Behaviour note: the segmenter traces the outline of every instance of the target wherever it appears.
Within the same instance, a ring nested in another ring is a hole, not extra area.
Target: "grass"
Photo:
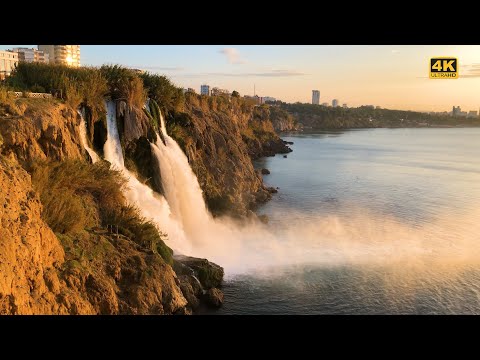
[[[9,92],[8,88],[3,86],[0,86],[0,115],[3,113],[11,115],[22,115],[24,110],[24,109],[19,108],[16,103],[16,99],[14,95],[10,93]]]
[[[140,215],[139,209],[128,204],[123,194],[123,190],[126,185],[126,180],[119,171],[111,170],[106,162],[91,164],[76,160],[68,160],[63,162],[40,161],[30,164],[29,169],[31,173],[33,187],[40,195],[41,201],[44,207],[42,217],[55,233],[59,234],[60,238],[67,248],[75,248],[69,241],[74,238],[78,238],[87,230],[94,227],[103,227],[112,226],[118,229],[119,233],[141,245],[156,251],[162,256],[167,263],[172,263],[172,253],[162,240],[166,235],[160,231],[154,223],[144,218]],[[103,255],[103,249],[93,249],[93,257]]]

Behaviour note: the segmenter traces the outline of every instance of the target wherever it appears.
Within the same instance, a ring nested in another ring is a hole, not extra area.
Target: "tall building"
[[[12,71],[14,70],[18,62],[18,53],[8,50],[4,51],[0,51],[0,80],[6,79],[5,78],[5,77],[10,76]]]
[[[333,99],[332,102],[332,107],[335,107],[333,108],[337,107],[339,102],[338,99]]]
[[[312,90],[312,104],[317,105],[319,105],[320,101],[320,91],[318,90]]]
[[[461,110],[460,106],[455,107],[454,105],[452,111],[452,116],[457,116],[461,115]]]
[[[51,63],[69,65],[67,66],[78,67],[80,66],[80,45],[38,45],[38,50],[43,51],[44,53],[49,55],[49,59]]]
[[[17,53],[18,53],[18,58],[19,62],[34,62],[49,63],[49,54],[43,51],[35,49],[23,48],[14,48],[13,51]]]
[[[201,95],[205,95],[209,96],[210,94],[210,86],[208,85],[201,85],[201,89],[200,93]]]

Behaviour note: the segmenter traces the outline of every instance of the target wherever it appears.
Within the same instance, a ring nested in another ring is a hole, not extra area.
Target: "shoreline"
[[[278,135],[285,135],[291,133],[298,133],[314,131],[335,131],[356,130],[379,129],[416,129],[423,128],[421,129],[430,128],[434,129],[445,128],[480,128],[480,126],[470,125],[434,125],[430,126],[413,126],[391,127],[359,127],[337,128],[321,128],[305,127],[300,129],[277,132]]]

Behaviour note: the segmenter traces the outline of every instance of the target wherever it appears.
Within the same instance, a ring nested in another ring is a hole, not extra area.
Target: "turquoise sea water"
[[[278,229],[292,227],[309,222],[328,229],[332,242],[343,241],[335,250],[339,261],[309,263],[277,269],[274,274],[257,274],[241,275],[228,279],[224,286],[225,305],[217,314],[457,314],[480,313],[480,203],[480,129],[466,128],[444,128],[440,129],[376,129],[330,132],[283,134],[282,139],[294,142],[292,153],[259,160],[254,166],[268,168],[272,174],[263,176],[266,183],[279,188],[279,193],[257,212],[270,216],[269,226]],[[299,231],[298,246],[308,251],[309,244]]]

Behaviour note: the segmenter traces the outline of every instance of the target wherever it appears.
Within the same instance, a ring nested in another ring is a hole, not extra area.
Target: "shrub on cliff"
[[[123,194],[123,190],[126,185],[126,180],[119,171],[111,170],[106,162],[100,162],[92,165],[85,162],[74,160],[69,160],[61,162],[38,161],[30,165],[33,187],[40,195],[41,201],[44,207],[42,217],[55,233],[73,236],[87,229],[94,227],[114,227],[121,234],[141,245],[154,249],[164,258],[166,262],[171,263],[171,251],[165,244],[162,239],[165,235],[158,230],[156,225],[141,216],[138,209],[128,204]]]
[[[73,68],[66,65],[56,64],[32,63],[20,62],[7,81],[8,85],[17,90],[35,92],[53,92],[61,94],[68,104],[73,108],[78,107],[82,102],[96,114],[102,111],[104,107],[103,100],[108,91],[106,80],[98,69],[93,67],[89,67]]]
[[[135,106],[141,109],[144,105],[146,100],[147,94],[144,88],[142,80],[138,76],[136,72],[130,69],[117,65],[104,65],[100,68],[100,72],[107,82],[110,95],[113,99],[125,99],[130,106]]]
[[[139,75],[143,81],[144,85],[148,92],[148,96],[156,100],[159,105],[160,103],[164,112],[173,110],[182,111],[185,101],[185,96],[181,88],[176,87],[166,76],[148,73],[146,73]]]
[[[16,115],[18,114],[19,110],[15,102],[15,96],[10,93],[9,92],[7,88],[3,86],[0,86],[0,116],[4,111],[9,114]]]

